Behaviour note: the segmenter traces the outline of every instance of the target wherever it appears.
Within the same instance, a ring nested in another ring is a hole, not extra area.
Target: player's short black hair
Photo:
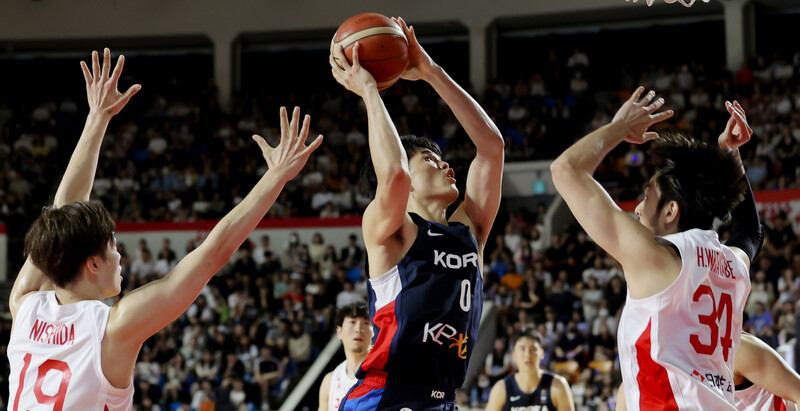
[[[441,157],[442,152],[438,144],[429,138],[412,135],[400,136],[400,139],[408,159],[422,150],[429,150]],[[377,178],[371,156],[367,156],[360,173],[360,181],[359,188],[362,194],[370,198],[374,198],[377,186]]]
[[[83,265],[89,257],[97,255],[106,260],[106,250],[114,236],[115,223],[106,208],[97,200],[77,202],[58,207],[52,206],[44,207],[41,214],[31,226],[25,237],[25,255],[30,257],[34,265],[38,268],[57,286],[63,288],[79,279]]]
[[[357,302],[350,304],[346,305],[338,309],[335,314],[335,326],[340,327],[342,326],[346,317],[354,318],[358,318],[360,317],[369,320],[369,315],[367,305],[363,302]]]
[[[518,342],[525,338],[533,340],[534,342],[538,342],[541,347],[544,347],[543,343],[543,339],[541,335],[537,332],[532,330],[528,330],[520,333],[514,341],[512,348],[516,347],[517,342]]]
[[[654,180],[660,190],[659,211],[670,201],[675,201],[679,208],[678,230],[683,231],[695,228],[704,229],[711,229],[714,218],[727,219],[731,211],[743,200],[747,185],[743,175],[740,161],[732,151],[721,149],[716,145],[696,140],[681,133],[671,132],[659,137],[647,152],[655,169]]]

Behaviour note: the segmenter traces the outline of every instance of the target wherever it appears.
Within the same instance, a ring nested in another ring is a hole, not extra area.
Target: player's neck
[[[367,357],[368,351],[367,351],[362,354],[358,354],[352,353],[346,356],[346,373],[349,378],[355,379],[355,373],[360,365]]]
[[[56,287],[56,297],[60,305],[66,305],[88,300],[102,300],[102,295],[93,283],[79,280],[65,288]]]
[[[517,373],[516,378],[517,383],[523,391],[530,391],[536,388],[540,382],[542,370],[538,367],[535,367],[530,369],[525,370],[521,370]]]
[[[407,212],[412,212],[417,214],[425,220],[432,221],[447,225],[446,212],[448,204],[446,201],[437,199],[425,199],[425,201],[420,201],[413,196],[410,196],[407,205]]]

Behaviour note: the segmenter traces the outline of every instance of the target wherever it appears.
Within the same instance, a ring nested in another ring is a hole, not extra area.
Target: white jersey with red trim
[[[330,383],[328,402],[328,411],[338,411],[341,400],[344,398],[351,387],[356,384],[358,380],[355,378],[351,378],[347,375],[346,368],[346,359],[334,369]]]
[[[763,388],[754,384],[747,388],[740,390],[736,390],[735,395],[735,404],[737,409],[743,411],[798,411],[797,405],[791,401],[785,400],[769,392]]]
[[[101,365],[101,343],[104,336],[110,308],[101,301],[89,300],[61,306],[56,299],[54,291],[33,293],[23,301],[14,320],[8,350],[11,371],[10,375],[9,410],[45,410],[71,410],[104,411],[131,410],[133,400],[133,383],[123,390],[112,386],[104,376]]]
[[[660,243],[673,245],[681,256],[682,268],[676,280],[663,291],[644,299],[634,299],[628,294],[618,328],[618,346],[627,406],[629,410],[734,410],[733,359],[740,342],[744,306],[751,286],[747,266],[726,246],[720,243],[716,232],[694,229],[659,238]]]

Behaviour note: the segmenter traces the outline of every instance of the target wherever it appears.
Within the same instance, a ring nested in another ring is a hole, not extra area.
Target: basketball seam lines
[[[356,41],[375,36],[388,34],[389,35],[393,35],[397,37],[401,37],[405,39],[405,37],[402,32],[397,29],[389,27],[371,27],[369,28],[363,29],[349,35],[338,42],[334,42],[334,44],[342,44],[344,48],[349,46]],[[359,38],[356,40],[352,40],[348,42],[348,40],[365,31],[374,32]]]

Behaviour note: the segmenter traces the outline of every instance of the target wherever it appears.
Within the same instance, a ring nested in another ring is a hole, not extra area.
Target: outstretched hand
[[[334,46],[333,53],[329,57],[329,62],[333,76],[341,85],[363,98],[368,90],[373,88],[377,90],[377,84],[373,76],[359,64],[359,52],[360,46],[357,41],[353,46],[352,56],[353,64],[348,63],[344,52],[344,48],[340,45]]]
[[[323,138],[321,134],[306,147],[305,143],[309,134],[310,116],[306,115],[303,120],[301,129],[299,125],[300,115],[299,107],[294,108],[291,122],[289,122],[286,107],[280,107],[280,119],[281,137],[278,146],[273,148],[260,135],[253,135],[253,139],[259,146],[270,170],[277,171],[280,175],[281,180],[288,181],[294,178],[300,171],[306,163],[311,153],[319,147]]]
[[[625,128],[625,141],[632,143],[639,144],[652,140],[658,137],[658,133],[647,131],[652,125],[667,119],[675,113],[671,110],[655,113],[664,105],[664,99],[660,98],[653,101],[656,92],[651,91],[642,98],[642,94],[645,89],[640,86],[633,92],[631,96],[622,106],[615,115],[612,122],[620,125]]]
[[[408,63],[405,70],[401,75],[402,79],[413,81],[421,79],[425,79],[432,74],[435,64],[431,58],[421,46],[417,40],[413,26],[409,27],[401,17],[395,18],[391,19],[400,26],[404,33],[408,42]]]
[[[91,113],[113,116],[119,113],[132,97],[141,89],[141,85],[137,84],[133,85],[123,94],[117,90],[119,79],[121,75],[125,59],[121,54],[112,74],[109,76],[111,65],[111,54],[109,49],[105,47],[102,68],[100,65],[97,51],[93,51],[92,56],[92,71],[90,72],[85,62],[80,63],[86,83],[87,97]]]
[[[727,110],[731,115],[723,132],[718,138],[718,142],[721,148],[736,149],[748,142],[753,134],[753,131],[748,124],[744,110],[738,101],[731,102],[726,101],[725,105]]]

